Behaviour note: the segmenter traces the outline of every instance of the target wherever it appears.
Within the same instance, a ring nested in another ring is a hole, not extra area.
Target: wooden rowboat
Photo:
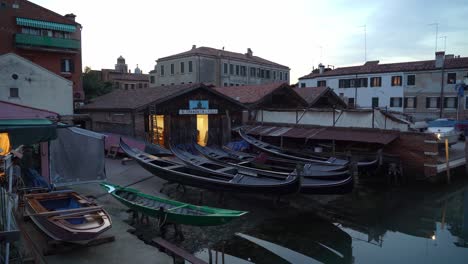
[[[141,151],[135,148],[131,148],[121,139],[120,146],[125,153],[139,163],[142,167],[158,177],[174,183],[218,191],[230,191],[234,192],[271,194],[280,195],[294,193],[299,189],[299,177],[292,175],[286,178],[277,179],[266,177],[257,177],[249,175],[239,174],[231,174],[229,170],[236,170],[236,168],[230,167],[220,167],[210,172],[188,165],[176,158],[167,158],[154,156]]]
[[[142,193],[137,190],[129,188],[125,188],[108,183],[102,183],[100,184],[115,198],[125,206],[149,216],[159,218],[171,223],[198,226],[212,226],[225,224],[247,213],[248,212],[215,208],[204,206],[198,206],[158,197]]]
[[[60,191],[54,192],[24,195],[26,215],[46,234],[53,239],[59,241],[79,243],[88,241],[95,238],[105,231],[111,228],[111,218],[103,208],[95,203],[88,200],[84,197],[73,191]]]

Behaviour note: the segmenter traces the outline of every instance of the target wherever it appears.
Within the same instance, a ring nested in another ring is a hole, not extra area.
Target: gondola
[[[103,208],[92,202],[75,192],[71,191],[60,191],[54,192],[24,195],[26,214],[43,232],[56,241],[60,241],[76,243],[86,242],[92,240],[111,227],[111,218]]]
[[[346,166],[349,162],[346,160],[340,159],[333,157],[326,158],[292,151],[283,149],[277,146],[272,145],[268,143],[258,140],[244,133],[242,129],[238,129],[238,132],[241,137],[251,145],[256,148],[262,151],[284,158],[289,159],[296,160],[308,163]]]
[[[331,165],[325,165],[309,163],[296,162],[288,160],[260,154],[259,156],[252,155],[248,153],[244,153],[236,151],[230,151],[226,149],[220,149],[217,147],[212,146],[208,147],[203,147],[197,144],[194,144],[195,149],[206,157],[213,160],[226,163],[235,166],[275,171],[282,173],[290,173],[299,167],[304,167],[306,172],[329,172],[338,172],[335,174],[348,170],[347,166]],[[304,174],[304,176],[312,176],[312,174]]]
[[[264,177],[256,177],[248,175],[238,174],[229,174],[230,170],[236,170],[233,167],[223,168],[209,172],[188,166],[178,159],[158,157],[143,152],[135,148],[131,148],[121,139],[120,146],[127,155],[134,159],[144,168],[156,176],[168,181],[181,184],[210,190],[239,192],[250,193],[258,193],[282,195],[296,192],[299,188],[299,177],[291,175],[284,179],[279,179]]]
[[[248,212],[215,208],[204,206],[198,206],[167,199],[146,194],[134,189],[126,188],[116,185],[108,183],[101,183],[101,186],[116,199],[124,205],[128,207],[151,217],[157,217],[171,223],[198,226],[212,226],[225,224],[247,213]]]
[[[296,173],[297,168],[303,168],[300,172],[302,177],[310,177],[318,179],[343,179],[349,177],[349,171],[343,166],[331,166],[312,164],[309,163],[304,165],[300,164],[288,163],[287,161],[277,160],[279,161],[271,160],[269,161],[271,162],[257,163],[254,158],[247,160],[240,160],[233,156],[229,155],[229,153],[224,152],[216,147],[203,147],[197,144],[194,144],[194,149],[206,157],[214,161],[242,169],[263,171],[283,175],[287,175],[291,173]],[[329,169],[329,171],[321,171],[322,168],[324,170]],[[338,170],[338,168],[342,168],[342,170]]]
[[[305,177],[301,177],[300,192],[306,194],[343,194],[352,191],[354,183],[352,175],[346,171],[337,179],[330,178],[326,178],[326,172],[322,172],[322,178]],[[171,151],[179,158],[188,164],[189,164],[207,172],[212,172],[216,170],[221,170],[230,171],[230,173],[250,175],[263,175],[264,177],[281,178],[286,178],[285,174],[280,174],[269,171],[265,171],[253,169],[237,168],[213,162],[202,157],[194,155],[187,151],[171,145]],[[291,175],[297,175],[296,172],[288,174],[290,178]]]

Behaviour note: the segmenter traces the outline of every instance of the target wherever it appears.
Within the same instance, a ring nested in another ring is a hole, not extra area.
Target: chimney
[[[321,62],[318,66],[319,70],[319,74],[323,74],[324,72],[325,67]]]
[[[66,16],[63,16],[72,21],[75,21],[76,15],[75,15],[72,13],[68,14],[64,15]]]
[[[196,49],[196,45],[192,45],[192,50]]]
[[[251,49],[249,48],[248,47],[247,52],[245,55],[248,57],[252,57],[253,55],[253,53]]]
[[[442,68],[444,65],[444,61],[445,53],[444,51],[440,51],[435,53],[435,67],[438,68]]]

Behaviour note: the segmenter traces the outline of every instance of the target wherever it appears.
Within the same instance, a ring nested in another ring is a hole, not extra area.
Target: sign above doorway
[[[189,109],[180,109],[179,111],[179,115],[186,115],[205,114],[218,114],[218,109],[209,109],[209,101],[207,100],[189,100]]]

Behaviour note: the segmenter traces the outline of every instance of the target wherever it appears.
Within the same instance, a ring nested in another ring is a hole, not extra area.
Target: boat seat
[[[171,165],[173,166],[165,167],[165,169],[167,169],[171,170],[183,167],[183,165]]]

